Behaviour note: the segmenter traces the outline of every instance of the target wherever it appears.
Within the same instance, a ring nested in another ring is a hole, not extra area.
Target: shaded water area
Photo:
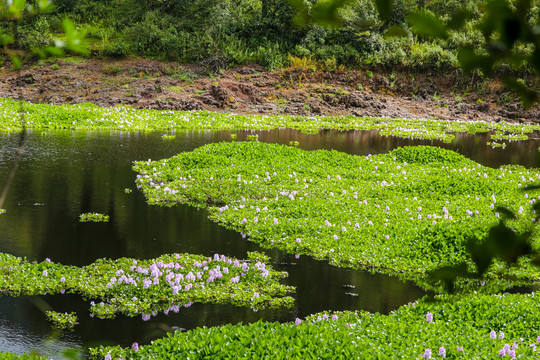
[[[88,314],[89,303],[74,295],[62,295],[18,298],[0,297],[0,350],[21,353],[36,350],[53,355],[64,348],[79,348],[86,345],[106,344],[128,346],[135,341],[143,344],[174,330],[241,322],[268,321],[291,321],[324,310],[366,310],[372,312],[387,313],[422,296],[424,292],[413,284],[385,275],[342,269],[302,256],[298,260],[294,255],[275,250],[267,250],[208,220],[206,211],[182,205],[169,208],[147,205],[143,194],[135,188],[135,174],[131,169],[133,160],[162,159],[213,142],[230,141],[230,132],[205,131],[177,133],[174,140],[163,140],[160,133],[82,132],[61,131],[49,132],[34,131],[29,133],[25,152],[4,207],[8,212],[0,216],[0,251],[38,261],[49,258],[55,262],[80,266],[89,264],[99,258],[153,258],[166,253],[192,253],[210,256],[216,253],[245,259],[247,251],[263,251],[271,257],[273,266],[290,274],[284,282],[297,287],[293,309],[254,310],[234,306],[195,304],[175,314],[159,315],[146,322],[139,317],[131,318],[120,316],[113,320],[92,319]],[[257,133],[260,141],[288,144],[298,140],[300,148],[308,150],[325,148],[361,155],[384,153],[400,146],[413,145],[435,145],[455,150],[480,163],[494,167],[504,164],[521,164],[528,167],[537,167],[539,139],[511,143],[504,149],[493,149],[486,145],[488,134],[472,135],[459,134],[451,145],[438,141],[416,140],[377,136],[377,132],[340,131],[323,131],[313,136],[290,130],[238,132],[238,141],[245,140],[247,135]],[[73,332],[55,333],[45,318],[44,307],[63,312],[77,311],[80,323]],[[0,138],[0,186],[4,181],[15,156],[18,134],[2,134]],[[110,223],[78,223],[78,216],[85,212],[98,212],[110,215]],[[124,193],[125,188],[133,189],[133,193]]]

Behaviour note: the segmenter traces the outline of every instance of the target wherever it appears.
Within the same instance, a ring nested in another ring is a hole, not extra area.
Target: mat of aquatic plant
[[[466,122],[419,119],[400,119],[342,116],[329,117],[274,115],[241,115],[200,111],[187,112],[181,111],[136,109],[121,106],[104,108],[92,104],[62,105],[36,104],[24,102],[25,118],[27,127],[38,129],[72,129],[76,130],[93,129],[104,129],[128,131],[177,130],[198,130],[202,129],[223,130],[249,129],[254,130],[267,130],[281,128],[297,129],[310,133],[315,133],[322,129],[353,130],[379,130],[380,134],[407,138],[428,139],[438,139],[451,143],[455,132],[475,133],[493,131],[500,131],[496,139],[519,140],[527,139],[527,134],[540,129],[540,125],[528,125],[499,122],[488,122],[470,121]],[[0,131],[16,131],[21,129],[20,114],[20,102],[11,99],[0,98]]]
[[[289,294],[293,292],[295,288],[278,283],[287,273],[276,271],[267,265],[268,257],[263,254],[254,252],[248,254],[248,260],[239,260],[217,254],[210,258],[199,255],[183,254],[168,254],[155,259],[143,260],[124,258],[115,260],[101,259],[85,267],[69,266],[55,263],[47,259],[39,263],[30,262],[18,257],[0,253],[0,293],[11,296],[77,293],[90,300],[89,305],[91,315],[109,319],[119,313],[131,316],[142,316],[144,321],[160,312],[178,311],[183,306],[189,306],[194,302],[217,303],[227,303],[255,308],[291,306],[294,300]]]
[[[403,359],[438,358],[461,359],[538,358],[540,342],[540,300],[537,294],[510,294],[491,296],[477,294],[465,297],[441,296],[438,302],[428,302],[422,301],[404,306],[388,315],[353,312],[332,313],[326,312],[285,324],[262,322],[246,325],[228,325],[210,328],[199,328],[185,332],[176,332],[145,346],[134,344],[131,348],[103,347],[91,349],[95,357],[115,359],[225,358],[259,359],[263,358],[282,359]]]
[[[498,206],[507,206],[518,214],[511,226],[520,233],[534,225],[531,205],[540,198],[538,191],[524,191],[525,186],[538,183],[540,171],[516,166],[503,166],[497,169],[485,167],[455,152],[435,147],[420,146],[399,148],[386,154],[371,156],[356,156],[328,150],[307,151],[288,146],[255,142],[213,143],[165,160],[135,162],[134,169],[139,172],[136,180],[151,204],[170,205],[185,203],[209,209],[209,217],[227,227],[243,233],[265,247],[276,247],[294,254],[306,254],[340,266],[388,272],[422,274],[439,267],[468,259],[464,243],[469,238],[483,239],[491,226],[499,222],[499,214],[493,210]],[[538,270],[525,264],[508,271],[499,263],[492,267],[492,276],[504,272],[525,279],[538,279]]]

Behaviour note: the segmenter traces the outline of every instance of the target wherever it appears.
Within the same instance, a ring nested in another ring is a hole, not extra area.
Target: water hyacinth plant
[[[63,313],[52,311],[46,311],[46,315],[48,320],[52,322],[55,327],[62,329],[72,329],[78,324],[78,320],[77,316],[74,312],[68,313]]]
[[[95,348],[90,351],[99,359],[108,355],[112,358],[155,359],[216,357],[223,358],[326,359],[416,359],[423,358],[442,359],[499,359],[502,350],[510,358],[513,350],[517,358],[537,358],[540,332],[537,325],[540,321],[540,299],[537,294],[507,294],[496,296],[476,294],[464,297],[446,295],[439,297],[440,302],[429,302],[421,301],[404,306],[388,315],[374,314],[363,312],[323,312],[285,324],[262,322],[246,325],[228,325],[173,333],[148,345],[143,345],[136,348],[106,347]],[[426,314],[432,314],[432,321],[426,321]],[[490,336],[493,331],[497,337]]]
[[[166,160],[135,162],[134,169],[139,172],[136,184],[142,188],[150,203],[169,206],[180,203],[209,208],[210,218],[229,228],[242,232],[266,247],[276,247],[294,254],[306,254],[341,266],[421,275],[438,267],[467,260],[466,240],[472,238],[482,241],[491,226],[498,222],[500,215],[495,212],[496,206],[506,206],[516,211],[517,217],[511,223],[516,231],[523,232],[534,224],[530,205],[538,201],[538,194],[521,191],[525,186],[536,183],[540,177],[540,171],[511,165],[495,169],[482,166],[452,151],[433,147],[409,147],[397,149],[387,154],[372,156],[355,156],[333,151],[305,151],[293,147],[252,142],[210,144]],[[525,264],[508,271],[497,263],[491,269],[491,275],[511,274],[523,279],[537,279],[537,270]]]
[[[145,131],[160,130],[164,131],[209,129],[216,130],[266,130],[282,128],[298,129],[308,133],[315,133],[322,129],[351,130],[379,130],[379,134],[406,138],[427,139],[439,139],[450,143],[456,132],[478,133],[482,132],[497,131],[519,136],[540,129],[540,125],[534,125],[473,121],[462,122],[421,119],[400,119],[342,116],[300,116],[278,115],[242,115],[201,111],[182,111],[135,109],[123,106],[104,108],[91,104],[62,105],[35,104],[24,102],[26,127],[34,129],[69,129],[76,130],[99,129],[131,131]],[[0,132],[20,131],[22,125],[17,121],[20,108],[19,101],[0,97]]]
[[[278,282],[287,273],[275,271],[265,263],[269,259],[263,254],[250,252],[248,260],[239,260],[217,254],[210,258],[199,255],[181,254],[164,255],[158,258],[149,260],[140,260],[125,258],[114,260],[100,259],[87,266],[79,267],[56,264],[48,259],[40,263],[32,263],[14,256],[0,253],[0,293],[11,296],[74,293],[93,300],[89,303],[91,315],[109,319],[119,313],[131,316],[142,316],[144,321],[159,312],[178,311],[183,306],[188,306],[195,302],[214,303],[225,303],[256,308],[286,306],[291,306],[294,299],[287,295],[294,291],[293,287],[283,285]]]
[[[108,222],[109,220],[109,216],[104,214],[96,213],[84,213],[79,215],[79,222]]]
[[[6,213],[6,210],[4,209],[0,209],[0,215]]]

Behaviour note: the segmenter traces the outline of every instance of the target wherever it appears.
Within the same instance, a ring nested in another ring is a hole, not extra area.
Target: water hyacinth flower
[[[431,323],[433,320],[433,314],[430,312],[429,311],[426,315],[426,319],[428,323]]]
[[[48,276],[48,271],[47,270],[43,270],[42,275],[43,276]]]
[[[296,318],[295,323],[297,325],[298,325],[303,321],[299,318]]]
[[[427,350],[426,348],[424,354],[422,354],[422,358],[426,359],[430,359],[432,355],[432,353],[431,349],[427,348]]]
[[[446,349],[444,347],[440,347],[439,350],[439,356],[444,357],[442,358],[446,357]]]
[[[490,333],[490,338],[492,339],[496,339],[497,337],[497,335],[495,331],[493,329]]]
[[[132,345],[132,349],[135,351],[138,351],[139,350],[139,346],[137,342],[134,342]]]

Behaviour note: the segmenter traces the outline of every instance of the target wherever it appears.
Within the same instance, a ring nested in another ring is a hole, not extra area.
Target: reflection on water
[[[277,250],[263,250],[257,245],[244,239],[237,233],[223,228],[208,220],[206,211],[183,206],[168,208],[147,205],[143,196],[135,187],[131,161],[164,158],[211,142],[230,141],[230,133],[208,131],[176,133],[176,139],[164,141],[159,133],[143,133],[55,132],[51,134],[33,131],[29,134],[27,147],[5,205],[7,213],[0,216],[0,251],[40,261],[48,257],[56,262],[81,266],[102,258],[134,257],[139,258],[154,258],[164,253],[185,252],[212,255],[216,253],[245,258],[248,251],[264,251],[271,256],[274,267],[289,272],[287,283],[297,287],[296,301],[293,309],[261,310],[257,312],[232,306],[195,304],[175,314],[159,315],[146,323],[139,318],[119,317],[113,320],[92,319],[88,315],[88,303],[74,295],[37,297],[54,310],[64,312],[76,311],[81,321],[73,333],[63,333],[52,342],[46,340],[53,335],[43,313],[34,304],[36,299],[0,297],[0,350],[21,353],[36,349],[49,354],[57,354],[64,348],[100,343],[129,345],[133,342],[146,343],[168,331],[241,322],[246,323],[260,320],[288,321],[324,310],[358,309],[386,313],[423,295],[422,291],[413,285],[388,276],[337,268],[304,256],[298,258]],[[290,130],[258,132],[260,141],[288,144],[292,140],[299,141],[299,147],[308,150],[324,148],[364,155],[387,152],[399,146],[422,144],[440,146],[455,150],[485,165],[495,166],[510,163],[536,167],[538,140],[509,144],[506,149],[492,149],[484,144],[489,140],[487,133],[475,136],[458,134],[453,144],[447,144],[437,141],[421,141],[379,136],[375,132],[325,131],[315,135],[309,135]],[[14,158],[18,137],[13,135],[0,135],[0,179],[4,179]],[[110,215],[110,223],[78,223],[78,215],[85,212],[98,212]],[[238,139],[243,141],[251,132],[238,132]],[[133,193],[125,194],[124,188],[132,189]]]

